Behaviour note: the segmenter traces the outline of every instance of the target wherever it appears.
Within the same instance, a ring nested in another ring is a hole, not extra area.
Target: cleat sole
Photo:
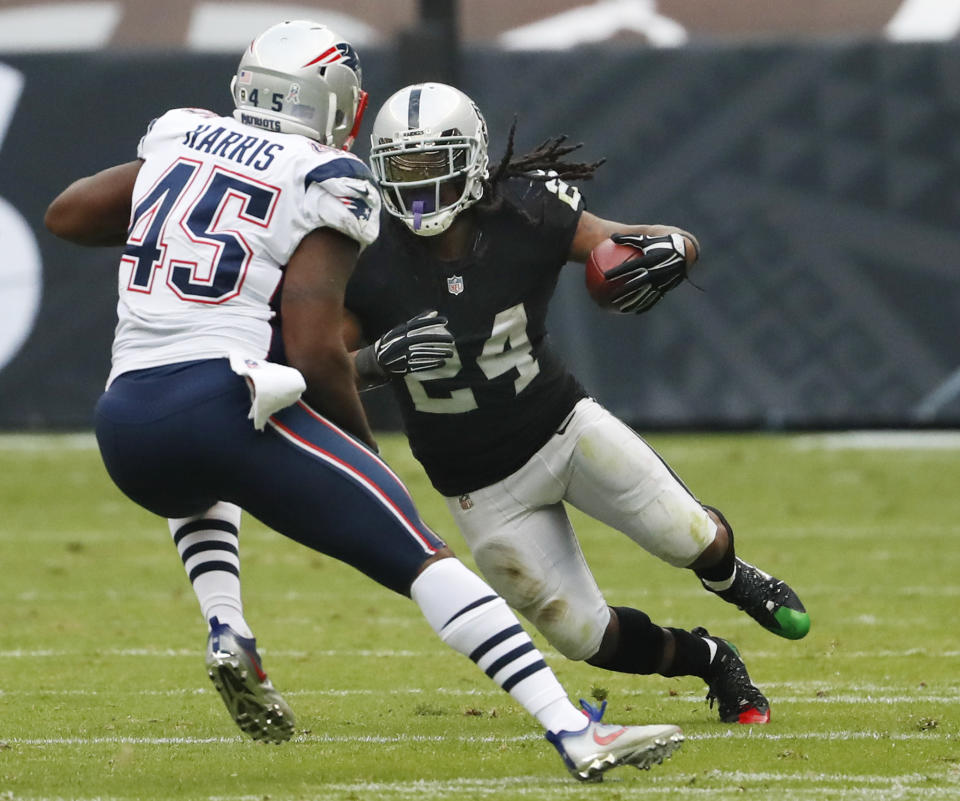
[[[751,708],[741,712],[734,722],[745,725],[761,725],[770,722],[770,713],[769,709],[764,710],[760,710],[756,708]]]
[[[655,741],[654,746],[638,755],[633,759],[628,760],[624,763],[631,765],[641,770],[648,770],[655,765],[662,764],[664,760],[669,758],[682,744],[684,740],[682,733],[677,733],[666,739]]]
[[[276,691],[262,685],[255,677],[251,680],[247,671],[233,654],[225,652],[214,652],[208,659],[208,674],[213,684],[238,727],[256,741],[278,744],[288,741],[294,733],[295,723],[292,714],[281,705],[282,701]]]
[[[649,770],[655,765],[661,764],[673,754],[682,744],[684,740],[683,734],[679,732],[667,738],[658,739],[650,743],[640,746],[632,752],[617,757],[612,754],[608,754],[593,761],[586,769],[573,774],[582,782],[598,783],[603,781],[604,773],[615,767],[623,765],[629,765],[641,770]]]

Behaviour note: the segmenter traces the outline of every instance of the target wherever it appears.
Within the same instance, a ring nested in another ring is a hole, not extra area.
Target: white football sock
[[[423,571],[412,584],[411,595],[432,627],[446,644],[472,660],[540,722],[548,731],[581,730],[586,723],[583,713],[577,710],[516,617],[503,600],[484,581],[455,558],[446,558],[434,562]]]
[[[220,622],[228,625],[242,637],[253,637],[252,633],[244,618],[239,573],[238,539],[241,511],[238,506],[221,501],[199,516],[168,520],[169,528],[208,625],[211,617],[217,617]]]

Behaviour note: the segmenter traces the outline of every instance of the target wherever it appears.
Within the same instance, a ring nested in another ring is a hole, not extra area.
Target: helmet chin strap
[[[366,91],[361,90],[360,92],[353,126],[343,145],[342,149],[347,151],[351,150],[353,144],[358,134],[362,119],[367,106],[369,97]]]
[[[421,200],[417,200],[412,203],[412,209],[414,217],[414,231],[419,231],[422,222],[422,218],[425,201]]]

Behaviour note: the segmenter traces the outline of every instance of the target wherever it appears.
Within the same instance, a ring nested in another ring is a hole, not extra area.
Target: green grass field
[[[663,624],[706,627],[737,642],[755,681],[771,699],[773,720],[763,728],[719,724],[699,680],[609,674],[544,651],[573,698],[607,692],[609,720],[620,723],[672,722],[681,725],[688,740],[672,759],[647,773],[621,767],[596,786],[571,779],[532,719],[461,656],[442,647],[414,606],[337,563],[299,547],[247,519],[241,538],[247,612],[272,677],[299,715],[295,740],[277,748],[242,739],[204,673],[205,627],[164,522],[138,509],[109,484],[90,436],[0,435],[0,799],[179,799],[229,801],[497,799],[826,799],[960,799],[960,447],[927,447],[913,438],[893,448],[856,448],[856,440],[830,436],[656,435],[650,441],[704,501],[722,508],[736,528],[739,553],[791,581],[812,613],[813,629],[803,642],[781,641],[702,589],[691,574],[658,563],[620,535],[575,514],[583,547],[610,603],[637,605]],[[472,567],[464,545],[401,439],[384,436],[380,444],[432,522]]]

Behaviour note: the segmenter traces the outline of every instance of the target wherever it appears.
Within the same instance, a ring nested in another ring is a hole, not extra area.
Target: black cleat
[[[708,681],[709,691],[706,697],[712,707],[717,702],[721,722],[747,724],[764,724],[770,721],[770,710],[769,703],[763,694],[752,683],[742,658],[734,645],[719,637],[710,636],[706,629],[700,627],[692,630],[692,634],[708,639],[715,643],[718,649],[710,666],[711,673]]]
[[[731,587],[725,590],[717,591],[704,584],[707,589],[745,612],[769,631],[787,639],[802,639],[810,630],[810,618],[798,596],[785,582],[770,575],[737,557],[735,578]]]

